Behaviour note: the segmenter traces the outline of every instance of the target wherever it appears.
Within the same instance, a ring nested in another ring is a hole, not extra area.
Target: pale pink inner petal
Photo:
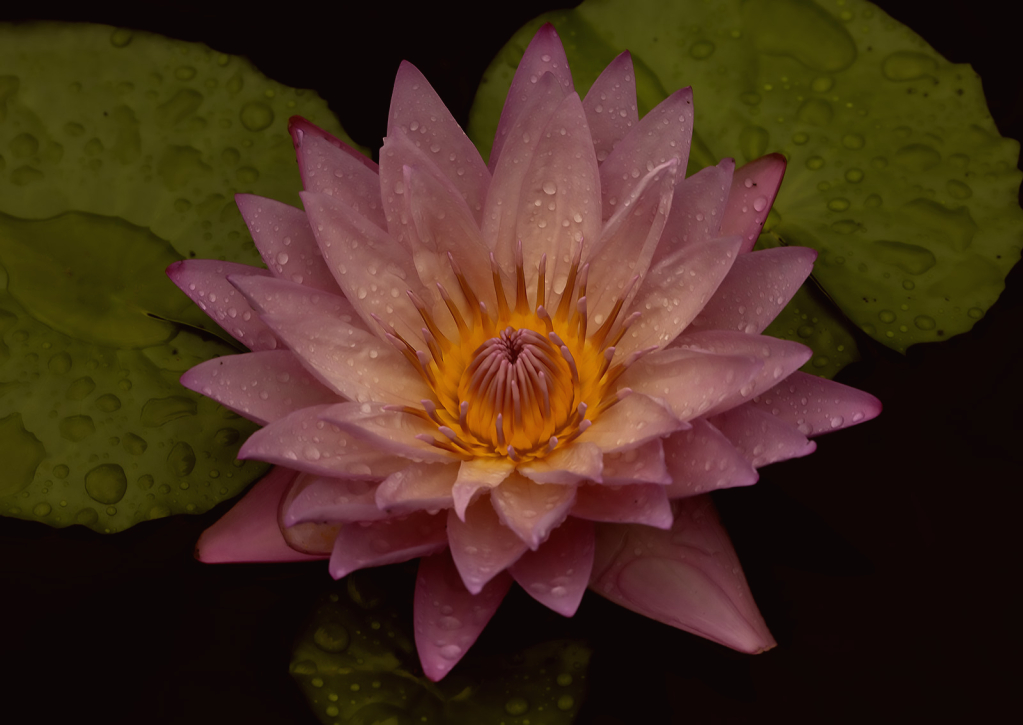
[[[293,144],[297,150],[308,136],[314,136],[326,140],[333,145],[353,157],[373,172],[377,172],[377,165],[372,159],[367,157],[331,134],[299,116],[291,116],[288,123],[288,131],[292,138]]]
[[[704,419],[697,419],[690,430],[681,432],[664,440],[664,459],[672,481],[665,491],[669,498],[683,498],[723,488],[752,485],[758,480],[758,474],[753,466],[732,444],[722,433]]]
[[[667,408],[645,395],[638,393],[633,393],[625,396],[598,417],[596,421],[578,438],[579,442],[589,442],[598,446],[605,454],[623,451],[638,447],[653,439],[663,437],[676,431],[688,428],[688,424],[679,421]]]
[[[375,447],[381,454],[400,457],[419,462],[450,462],[457,459],[455,455],[422,439],[437,440],[438,433],[436,427],[415,416],[399,411],[388,409],[378,403],[342,403],[328,408],[320,412],[320,420],[334,424],[343,431],[367,445]]]
[[[380,228],[385,229],[387,224],[383,210],[379,175],[353,156],[321,137],[307,135],[297,147],[297,153],[303,188],[306,192],[325,194],[350,207]]]
[[[773,153],[751,161],[736,171],[733,178],[721,231],[722,235],[739,234],[743,239],[743,245],[739,252],[746,253],[752,250],[769,213],[783,178],[786,166],[785,157],[779,153]]]
[[[444,513],[433,515],[423,512],[416,512],[408,515],[371,522],[367,524],[343,525],[338,533],[330,559],[329,568],[331,576],[337,580],[356,570],[407,561],[441,552],[448,547]]]
[[[579,486],[575,503],[571,512],[571,516],[594,521],[620,523],[636,523],[661,529],[670,528],[673,520],[671,509],[665,486],[659,484],[642,483],[622,486],[614,486],[587,484]]]
[[[668,473],[665,463],[665,455],[662,440],[658,438],[649,441],[638,447],[604,456],[602,482],[609,485],[620,485],[638,483],[654,483],[664,485],[670,484],[672,480]]]
[[[488,497],[484,497],[468,506],[464,523],[452,509],[447,512],[447,533],[452,556],[467,589],[474,594],[479,593],[488,582],[511,565],[528,549],[528,545],[514,532],[501,522]]]
[[[576,483],[582,480],[591,480],[600,481],[604,462],[604,455],[600,448],[592,443],[577,441],[570,445],[559,448],[549,455],[518,467],[518,472],[539,484],[567,485]]]
[[[593,138],[596,157],[599,163],[603,162],[615,147],[639,121],[638,115],[635,76],[631,54],[627,51],[617,56],[599,76],[585,96],[583,103]]]
[[[490,492],[490,500],[501,521],[535,551],[554,528],[564,521],[575,499],[575,485],[537,484],[516,472]]]
[[[685,246],[704,244],[721,236],[732,236],[720,232],[722,225],[734,167],[734,159],[725,159],[715,166],[706,167],[676,184],[670,212],[659,246],[654,255],[653,264],[658,263]]]
[[[594,526],[592,522],[570,517],[553,530],[545,543],[537,551],[527,551],[509,568],[509,572],[526,592],[539,602],[562,615],[570,617],[574,615],[586,590],[592,569],[595,544]]]
[[[881,402],[871,394],[836,382],[796,371],[781,383],[754,399],[750,404],[758,409],[767,412],[796,427],[806,436],[814,436],[851,426],[875,418],[881,411]]]
[[[331,478],[303,473],[295,482],[290,502],[284,511],[281,523],[285,528],[306,522],[327,523],[353,523],[383,519],[389,516],[377,507],[375,497],[377,482],[355,479]]]
[[[443,678],[470,648],[491,618],[511,586],[512,578],[502,573],[492,579],[476,594],[470,593],[465,587],[449,552],[440,552],[420,560],[414,596],[414,625],[416,646],[425,675],[435,682]]]
[[[458,464],[414,463],[383,480],[376,490],[375,502],[378,507],[391,513],[405,513],[417,510],[434,510],[454,507],[452,490],[458,471]]]
[[[478,458],[461,462],[452,491],[454,503],[454,511],[461,520],[465,521],[466,510],[470,503],[476,499],[481,491],[490,490],[501,484],[513,471],[515,467],[513,463],[505,458]]]
[[[753,466],[757,468],[776,462],[807,455],[816,450],[816,444],[809,440],[792,425],[781,420],[769,413],[748,403],[710,418],[709,422],[726,436],[735,447]]]

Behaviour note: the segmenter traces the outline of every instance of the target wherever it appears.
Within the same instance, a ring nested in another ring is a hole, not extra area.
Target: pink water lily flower
[[[326,557],[335,579],[358,569],[421,558],[415,592],[415,638],[425,674],[439,680],[466,653],[515,581],[540,603],[570,617],[588,587],[629,609],[748,653],[774,646],[707,492],[756,482],[758,467],[814,451],[810,436],[868,420],[880,411],[879,401],[865,393],[796,371],[812,353],[802,345],[760,335],[808,275],[816,252],[795,246],[751,252],[783,176],[785,161],[779,154],[761,158],[736,171],[730,159],[684,179],[693,126],[692,90],[680,89],[639,120],[631,56],[619,55],[580,100],[558,35],[549,24],[535,35],[512,81],[488,167],[424,77],[408,62],[398,70],[379,167],[302,118],[290,124],[303,183],[303,211],[269,199],[239,194],[237,202],[269,270],[205,259],[179,262],[168,270],[173,280],[251,353],[206,361],[182,376],[182,383],[263,426],[244,444],[240,455],[278,465],[199,540],[198,557],[205,562],[292,561]]]

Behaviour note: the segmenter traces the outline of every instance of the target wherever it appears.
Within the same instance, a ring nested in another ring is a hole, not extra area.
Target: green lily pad
[[[641,114],[677,87],[693,85],[697,114],[690,171],[731,155],[741,164],[765,153],[782,152],[790,159],[785,179],[760,243],[807,245],[820,251],[813,278],[842,314],[875,339],[900,352],[916,342],[935,341],[969,330],[998,297],[1023,245],[1023,214],[1016,200],[1022,174],[1015,168],[1020,144],[1000,137],[986,107],[979,77],[969,66],[948,63],[918,36],[866,0],[711,0],[690,0],[668,3],[651,0],[588,0],[574,10],[550,12],[524,26],[498,55],[483,78],[471,115],[470,136],[488,151],[512,73],[535,30],[543,22],[552,22],[561,34],[580,94],[587,90],[605,64],[626,47],[633,53]],[[795,336],[813,346],[816,358],[840,359],[850,343]],[[845,323],[825,306],[812,313],[833,332]],[[781,317],[798,317],[807,304],[804,294]],[[833,365],[812,372],[838,372]]]
[[[265,78],[246,61],[203,46],[106,26],[77,24],[0,25],[0,450],[10,465],[0,481],[0,513],[62,526],[78,523],[103,532],[119,531],[141,521],[177,513],[200,513],[237,494],[267,469],[262,463],[236,461],[237,449],[256,426],[178,384],[180,374],[197,363],[240,348],[165,277],[165,266],[188,256],[262,264],[232,198],[236,192],[251,192],[297,205],[300,182],[287,125],[288,116],[299,113],[348,141],[324,102],[312,92],[292,89]]]
[[[376,569],[356,572],[342,582],[344,589],[323,597],[294,647],[290,670],[320,721],[326,724],[343,723],[354,725],[476,725],[498,721],[507,725],[566,725],[573,721],[582,703],[590,650],[575,641],[544,642],[505,656],[483,654],[473,648],[447,677],[434,684],[421,671],[411,633],[411,614],[392,603],[400,598],[386,594],[381,585],[389,571]]]

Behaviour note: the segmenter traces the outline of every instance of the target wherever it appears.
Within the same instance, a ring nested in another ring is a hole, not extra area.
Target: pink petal
[[[329,570],[332,578],[339,579],[356,570],[407,561],[441,552],[448,546],[444,514],[433,515],[423,512],[416,512],[409,515],[361,524],[353,524],[342,526],[335,542],[329,564]]]
[[[741,254],[716,292],[692,323],[692,330],[719,329],[739,331],[751,334],[760,333],[780,312],[810,273],[817,254],[814,250],[801,247],[779,247]]]
[[[550,74],[561,90],[561,97],[573,91],[572,77],[566,56],[558,34],[550,23],[546,23],[538,31],[531,41],[518,65],[509,90],[495,136],[489,163],[490,170],[495,170],[498,160],[506,141],[519,135],[512,132],[517,123],[535,108],[531,102],[545,75]]]
[[[415,463],[385,478],[376,490],[375,505],[391,514],[399,514],[419,510],[433,510],[454,507],[452,490],[458,471],[458,466],[454,464]]]
[[[620,384],[662,402],[680,421],[688,421],[705,414],[711,414],[716,410],[726,410],[744,401],[751,382],[761,371],[764,363],[753,356],[723,355],[673,347],[653,352],[635,362],[620,378]]]
[[[654,265],[683,247],[700,245],[722,236],[733,236],[720,232],[723,220],[734,168],[734,159],[724,159],[715,166],[707,167],[676,184],[670,213],[662,235],[661,243],[654,255]]]
[[[252,277],[237,279],[237,285],[270,328],[285,342],[314,376],[341,396],[359,402],[372,400],[401,405],[415,405],[432,394],[417,370],[391,344],[365,330],[353,308],[346,299],[281,280]]]
[[[355,479],[330,478],[303,473],[295,482],[289,504],[285,510],[281,522],[284,527],[291,527],[305,522],[346,524],[389,518],[386,514],[377,507],[375,498],[376,482]]]
[[[871,394],[836,382],[805,373],[794,372],[779,385],[754,398],[751,405],[758,409],[769,413],[795,427],[806,436],[814,436],[858,424],[876,417],[882,410],[881,402]]]
[[[403,412],[386,409],[378,403],[342,403],[328,408],[320,412],[320,419],[334,424],[354,438],[386,455],[404,458],[419,462],[451,462],[457,459],[454,455],[425,441],[417,436],[433,439],[440,435],[432,424],[428,424],[418,417]]]
[[[593,521],[620,523],[635,523],[666,530],[672,526],[672,513],[665,486],[658,484],[642,483],[622,486],[614,486],[587,484],[578,487],[576,500],[570,516]]]
[[[518,472],[539,484],[568,485],[585,480],[600,481],[603,468],[604,454],[596,444],[576,441],[566,446],[559,448],[549,455],[518,467]]]
[[[540,603],[564,616],[570,617],[574,615],[586,590],[592,569],[595,545],[594,525],[590,522],[570,517],[552,531],[547,541],[536,551],[527,551],[509,568],[509,572],[526,592]]]
[[[594,82],[584,99],[583,104],[591,130],[597,160],[602,163],[615,147],[639,121],[637,107],[635,76],[631,54],[627,51],[622,53],[611,62]]]
[[[307,120],[299,116],[293,116],[289,118],[288,129],[294,145],[297,150],[307,136],[313,136],[324,139],[361,162],[372,171],[377,172],[377,164],[369,158],[365,156],[324,130],[316,126]]]
[[[481,219],[483,206],[491,176],[479,153],[425,77],[410,63],[403,61],[399,66],[391,99],[385,146],[398,136],[405,136],[420,152],[418,156],[446,178],[464,201],[478,226]],[[384,154],[381,152],[381,188],[387,193],[390,187],[387,181],[396,182],[400,180],[400,165],[397,174],[389,178],[393,171],[386,168]],[[411,160],[404,160],[402,164],[410,164]]]
[[[247,194],[236,194],[235,200],[262,258],[274,276],[337,295],[339,289],[318,248],[305,212],[274,200]]]
[[[302,553],[290,548],[282,535],[277,519],[279,502],[297,475],[296,471],[278,467],[273,469],[252,487],[238,503],[201,535],[196,547],[196,558],[205,563],[306,561],[327,558]]]
[[[449,510],[447,517],[448,541],[455,564],[467,589],[474,594],[478,594],[486,584],[516,561],[528,548],[527,544],[515,533],[501,522],[487,497],[476,501],[468,507],[464,523],[453,510]]]
[[[669,437],[663,441],[665,464],[673,482],[665,490],[669,498],[683,498],[723,488],[752,485],[758,480],[758,474],[753,466],[732,444],[722,433],[704,419],[696,419],[692,428]]]
[[[816,444],[808,439],[793,426],[763,410],[748,403],[708,419],[756,469],[775,462],[808,455],[816,449]]]
[[[303,473],[294,480],[278,504],[277,523],[281,533],[289,546],[294,549],[311,555],[328,556],[332,550],[341,525],[337,523],[309,522],[299,523],[289,526],[285,524],[287,513],[295,499],[304,490],[306,477]]]
[[[417,309],[407,296],[407,291],[421,292],[416,269],[410,254],[385,232],[348,207],[325,195],[316,195],[302,192],[301,197],[321,251],[340,288],[370,330],[383,337],[385,333],[374,319],[375,315],[413,345],[422,344],[421,326]]]
[[[638,483],[653,483],[666,485],[672,482],[665,465],[665,456],[661,439],[654,439],[638,447],[617,453],[605,454],[603,462],[602,483],[614,486]]]
[[[783,178],[787,162],[781,153],[773,153],[751,161],[735,172],[721,228],[721,235],[739,234],[744,240],[739,253],[749,253],[755,244],[772,206]]]
[[[510,588],[513,579],[506,574],[500,574],[485,585],[479,593],[473,595],[465,587],[449,552],[442,552],[420,559],[414,598],[414,618],[416,646],[425,675],[434,682],[442,679],[470,648],[491,618]]]
[[[654,346],[663,347],[672,341],[694,320],[714,294],[736,261],[740,238],[732,236],[720,238],[703,245],[684,247],[650,268],[630,308],[641,312],[641,316],[629,329],[617,346],[618,353],[624,354]]]
[[[248,302],[228,280],[228,276],[241,275],[257,277],[270,277],[269,271],[247,265],[213,260],[190,259],[172,263],[167,269],[168,277],[205,312],[227,332],[251,350],[255,351],[276,349],[280,344],[271,330],[261,321]]]
[[[271,423],[252,434],[239,451],[238,458],[261,460],[305,472],[332,477],[380,479],[389,475],[407,465],[407,461],[382,451],[379,447],[355,437],[320,419],[322,415],[336,406],[324,404],[300,409]]]
[[[452,492],[454,503],[454,511],[461,521],[465,522],[466,510],[470,503],[478,497],[480,491],[493,489],[502,483],[515,470],[515,465],[506,458],[478,458],[461,462]]]
[[[260,352],[225,356],[206,361],[185,372],[180,379],[182,385],[215,400],[236,413],[263,425],[306,407],[320,404],[341,402],[337,395],[323,385],[304,368],[296,356],[289,350],[273,350]]]
[[[325,194],[348,206],[382,229],[387,229],[381,197],[380,175],[359,160],[365,157],[350,155],[324,138],[308,134],[296,148],[303,189],[307,192]]]
[[[688,425],[678,420],[671,412],[648,396],[638,393],[627,395],[601,414],[597,419],[577,440],[596,444],[605,454],[618,452],[636,448],[653,439],[663,437],[676,431],[686,429]]]
[[[622,140],[600,166],[600,176],[603,220],[610,219],[618,204],[628,199],[641,174],[672,159],[677,161],[680,169],[685,169],[689,155],[693,126],[693,114],[692,89],[688,87],[679,90],[669,96],[643,117]]]
[[[555,527],[565,520],[575,500],[575,485],[537,484],[521,475],[514,473],[491,492],[490,500],[502,523],[510,529],[535,551]]]
[[[736,555],[707,495],[683,500],[676,504],[675,522],[670,532],[639,525],[602,525],[597,527],[596,550],[591,588],[608,599],[635,612],[743,652],[758,653],[776,646],[753,600]]]

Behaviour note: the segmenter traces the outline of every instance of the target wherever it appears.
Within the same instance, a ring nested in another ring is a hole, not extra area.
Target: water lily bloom
[[[756,653],[774,646],[707,492],[756,482],[758,466],[813,452],[811,436],[867,420],[881,409],[869,394],[796,371],[812,354],[802,345],[760,335],[812,270],[813,250],[790,247],[751,252],[783,176],[784,158],[773,154],[735,170],[731,159],[684,179],[693,125],[692,89],[680,89],[639,120],[631,58],[623,53],[605,70],[582,100],[574,90],[565,52],[549,24],[534,37],[514,77],[487,166],[424,77],[408,62],[398,69],[379,167],[301,118],[290,123],[303,184],[302,211],[272,200],[240,194],[236,200],[269,270],[218,261],[186,260],[168,269],[176,283],[252,352],[208,361],[182,375],[182,383],[264,426],[245,443],[240,454],[278,466],[199,540],[198,557],[205,562],[327,559],[335,579],[358,569],[421,558],[415,592],[415,638],[426,675],[439,680],[463,657],[514,582],[552,610],[571,617],[588,587],[627,608],[743,651]]]

